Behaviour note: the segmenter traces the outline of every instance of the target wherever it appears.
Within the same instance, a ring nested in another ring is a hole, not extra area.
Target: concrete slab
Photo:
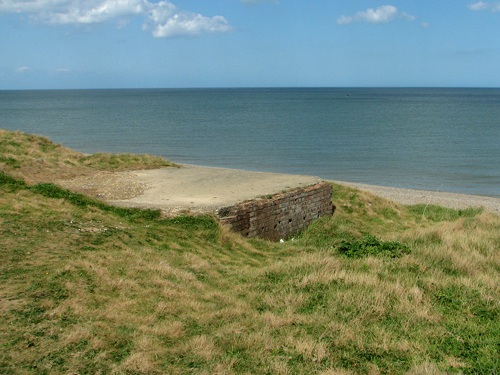
[[[206,167],[191,165],[184,165],[180,168],[168,168],[131,172],[137,182],[146,186],[145,190],[139,195],[128,199],[110,200],[110,203],[122,206],[155,208],[174,213],[186,210],[194,212],[214,212],[219,208],[235,204],[243,201],[273,194],[299,187],[303,187],[315,184],[321,181],[320,177],[263,172],[259,172],[219,168]]]

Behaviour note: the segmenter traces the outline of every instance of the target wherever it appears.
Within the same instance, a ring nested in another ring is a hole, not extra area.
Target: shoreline
[[[346,181],[327,179],[316,176],[310,175],[291,174],[275,172],[267,172],[239,169],[222,167],[206,166],[194,164],[178,164],[182,167],[193,168],[206,171],[217,171],[224,170],[237,172],[241,178],[247,173],[250,175],[255,174],[283,176],[295,176],[299,178],[309,177],[318,181],[322,181],[351,187],[368,192],[386,199],[405,205],[423,204],[430,205],[437,205],[455,209],[462,209],[483,207],[485,211],[500,215],[500,197],[496,197],[468,194],[443,191],[437,191],[376,185]]]
[[[217,170],[238,171],[242,177],[245,173],[252,174],[256,173],[273,175],[286,175],[300,177],[306,176],[319,180],[331,183],[347,186],[366,191],[386,199],[405,205],[423,204],[432,205],[438,205],[454,209],[462,209],[483,207],[487,211],[500,215],[500,197],[495,197],[444,191],[438,191],[396,187],[368,184],[348,181],[327,179],[311,175],[290,174],[277,172],[266,172],[240,169],[221,167],[199,165],[185,163],[187,164],[178,164],[183,167],[194,168],[201,170]]]
[[[455,209],[462,209],[482,207],[489,212],[495,213],[500,215],[500,198],[449,192],[443,191],[436,191],[401,188],[374,185],[350,182],[346,181],[326,180],[326,181],[337,184],[351,187],[368,192],[381,197],[387,199],[406,205],[422,204],[433,205],[437,205]]]

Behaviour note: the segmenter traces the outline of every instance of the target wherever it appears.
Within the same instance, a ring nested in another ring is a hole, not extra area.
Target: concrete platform
[[[137,182],[144,185],[145,189],[140,195],[127,199],[109,200],[110,203],[122,206],[155,208],[167,212],[175,213],[180,211],[203,212],[214,212],[219,208],[229,206],[247,200],[282,192],[290,189],[312,185],[322,181],[319,177],[262,172],[247,171],[221,168],[206,167],[191,165],[184,165],[180,168],[168,168],[139,171],[130,173]]]

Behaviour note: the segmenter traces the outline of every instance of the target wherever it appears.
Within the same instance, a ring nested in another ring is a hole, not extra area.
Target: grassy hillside
[[[4,130],[0,136],[0,373],[5,374],[365,374],[438,374],[453,373],[494,374],[499,372],[500,325],[499,321],[500,217],[477,210],[458,211],[432,206],[402,206],[350,188],[334,185],[334,199],[337,209],[333,217],[319,219],[295,239],[282,243],[244,239],[221,228],[211,216],[162,218],[156,212],[111,207],[99,201],[45,183],[52,173],[62,170],[71,175],[81,168],[96,168],[82,162],[83,155],[75,155],[45,139]],[[45,182],[33,181],[29,174],[38,159],[43,159]],[[108,163],[100,161],[99,169]]]
[[[171,166],[176,166],[175,164],[157,156],[145,155],[96,153],[89,156],[66,148],[51,141],[47,138],[20,132],[14,132],[0,129],[0,170],[24,179],[29,183],[45,182],[93,173],[97,170],[106,170],[110,171],[121,170],[132,170],[147,169]]]

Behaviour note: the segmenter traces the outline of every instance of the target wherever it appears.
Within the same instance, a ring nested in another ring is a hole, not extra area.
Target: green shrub
[[[340,243],[337,249],[343,255],[350,258],[358,258],[368,256],[381,256],[394,258],[410,253],[410,248],[402,243],[395,241],[381,241],[371,234],[366,235],[360,240],[347,241],[345,240]]]

